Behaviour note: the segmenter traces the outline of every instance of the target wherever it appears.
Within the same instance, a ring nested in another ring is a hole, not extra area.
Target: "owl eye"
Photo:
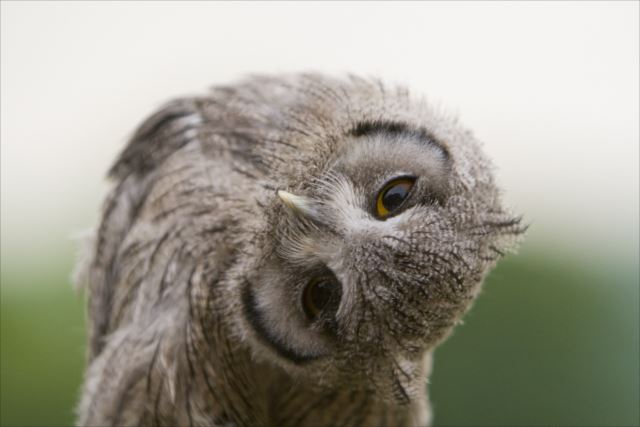
[[[404,177],[394,179],[387,183],[378,194],[376,204],[376,212],[379,218],[384,219],[397,212],[407,198],[415,182],[415,178],[411,177]]]
[[[322,313],[332,309],[336,309],[340,300],[342,291],[340,285],[335,278],[328,276],[321,276],[310,281],[303,291],[303,307],[305,312],[310,319],[314,320],[319,317]]]

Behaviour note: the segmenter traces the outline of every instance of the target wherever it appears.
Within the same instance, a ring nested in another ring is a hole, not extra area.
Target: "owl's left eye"
[[[319,317],[322,313],[335,310],[340,301],[341,295],[341,287],[335,278],[328,276],[321,276],[312,280],[305,288],[303,292],[303,307],[308,317],[313,320]]]
[[[380,219],[384,219],[399,211],[400,208],[408,197],[415,182],[415,177],[400,177],[392,180],[386,184],[378,194],[376,202],[376,214]]]

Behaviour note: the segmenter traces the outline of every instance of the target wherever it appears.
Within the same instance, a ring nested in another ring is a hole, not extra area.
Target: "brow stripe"
[[[367,121],[358,122],[347,134],[357,137],[373,135],[379,134],[398,135],[406,136],[416,138],[425,143],[433,146],[439,149],[447,160],[450,156],[448,151],[443,144],[439,141],[429,132],[426,129],[414,127],[406,123],[402,122],[379,120]]]

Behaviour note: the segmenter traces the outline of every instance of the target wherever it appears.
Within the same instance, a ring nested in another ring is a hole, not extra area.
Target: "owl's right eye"
[[[302,297],[302,304],[305,312],[310,320],[315,320],[323,314],[326,314],[336,309],[339,304],[341,298],[342,292],[341,286],[335,278],[330,276],[321,276],[311,280],[304,289]]]
[[[408,197],[415,182],[415,177],[401,177],[392,180],[386,184],[378,194],[376,202],[376,213],[379,219],[384,219],[397,213],[400,209]]]

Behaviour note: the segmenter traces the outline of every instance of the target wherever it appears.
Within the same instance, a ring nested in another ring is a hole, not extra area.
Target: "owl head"
[[[382,398],[406,404],[424,389],[430,353],[451,331],[477,295],[487,272],[524,231],[519,219],[504,209],[492,175],[492,168],[475,138],[452,118],[431,109],[424,101],[412,99],[404,89],[389,89],[376,82],[352,78],[345,81],[329,81],[312,75],[292,80],[249,85],[246,92],[261,92],[261,99],[278,99],[286,105],[264,104],[260,117],[273,141],[280,141],[270,177],[272,184],[262,203],[264,221],[256,232],[260,250],[239,291],[242,304],[241,322],[255,353],[274,362],[295,377],[311,381],[321,387],[351,387],[368,389]]]

